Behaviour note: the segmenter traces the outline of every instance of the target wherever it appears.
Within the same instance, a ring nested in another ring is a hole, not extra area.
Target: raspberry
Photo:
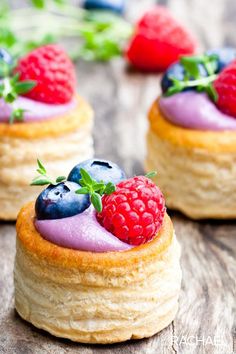
[[[126,55],[131,64],[132,64],[139,69],[146,71],[162,71],[166,70],[168,66],[177,61],[180,56],[194,53],[196,49],[196,40],[189,34],[187,30],[176,21],[165,7],[160,6],[156,6],[151,10],[149,11],[141,18],[137,24],[136,32],[132,38],[126,53]]]
[[[139,245],[147,242],[154,238],[162,224],[165,212],[165,204],[163,196],[159,189],[148,177],[138,176],[121,182],[117,184],[115,192],[109,195],[104,195],[102,199],[103,209],[101,213],[97,213],[97,218],[101,225],[103,226],[117,237],[123,241],[133,245]]]
[[[218,94],[218,99],[216,103],[216,104],[221,111],[225,113],[234,117],[236,117],[236,60],[235,60],[220,73],[218,77],[214,82],[213,84]]]
[[[73,96],[75,91],[76,81],[75,72],[73,64],[65,52],[60,46],[52,44],[50,45],[43,46],[34,50],[24,57],[20,59],[16,68],[15,71],[20,74],[20,80],[34,80],[38,83],[32,90],[24,95],[34,100],[52,104],[62,104],[70,101]]]

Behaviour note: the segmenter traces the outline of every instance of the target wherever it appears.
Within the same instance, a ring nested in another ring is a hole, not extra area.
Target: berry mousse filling
[[[209,51],[202,55],[185,57],[180,58],[180,61],[170,66],[162,78],[161,85],[163,94],[159,101],[159,106],[166,119],[172,123],[181,127],[190,129],[214,131],[236,130],[236,94],[236,50],[232,48],[222,48]]]
[[[160,190],[150,179],[152,173],[148,176],[138,176],[127,179],[124,172],[115,164],[105,160],[91,159],[82,162],[74,167],[67,178],[61,176],[54,180],[49,177],[46,170],[41,161],[38,160],[37,172],[40,174],[33,180],[32,185],[50,185],[40,193],[35,204],[35,227],[42,237],[48,241],[63,247],[84,251],[99,252],[125,251],[139,245],[147,243],[157,236],[163,222],[165,211],[165,204],[163,196]]]
[[[20,122],[35,122],[51,118],[60,116],[73,109],[76,105],[76,101],[75,97],[76,91],[76,76],[74,66],[70,59],[61,47],[57,45],[52,44],[37,48],[23,57],[20,58],[16,64],[9,54],[4,50],[0,48],[0,122],[7,122],[11,123]]]
[[[26,97],[20,96],[14,101],[14,107],[10,104],[6,103],[3,99],[0,99],[0,122],[8,122],[14,111],[15,110],[24,110],[24,122],[38,122],[50,119],[56,118],[74,109],[76,105],[76,99],[72,99],[70,102],[63,104],[48,104],[30,99]]]
[[[35,220],[35,226],[37,230],[43,238],[53,243],[63,247],[85,251],[98,252],[121,251],[129,250],[133,246],[121,241],[98,223],[96,216],[96,210],[91,206],[83,212],[74,216],[60,219],[46,220]]]
[[[170,97],[161,97],[159,101],[159,106],[165,117],[172,123],[179,126],[186,128],[200,130],[210,130],[214,131],[227,130],[236,130],[236,119],[231,116],[225,114],[219,110],[216,106],[209,98],[206,93],[198,93],[191,91],[176,94]]]

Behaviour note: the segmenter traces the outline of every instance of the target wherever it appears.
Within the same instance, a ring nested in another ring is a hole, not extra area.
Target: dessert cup
[[[157,175],[155,178],[163,192],[168,207],[182,212],[189,217],[195,219],[211,218],[224,219],[236,218],[236,197],[235,193],[236,183],[236,130],[219,130],[221,131],[191,129],[174,124],[167,119],[165,115],[160,109],[159,100],[156,100],[153,104],[149,113],[149,128],[147,136],[147,148],[146,171],[157,170]],[[190,120],[195,117],[189,117]]]
[[[90,106],[84,99],[77,95],[74,99],[74,104],[69,110],[57,116],[52,116],[48,119],[37,121],[27,121],[20,123],[9,124],[8,122],[0,122],[0,147],[1,151],[0,162],[1,173],[0,180],[0,219],[9,220],[15,220],[20,209],[25,203],[35,199],[42,187],[30,187],[29,185],[34,175],[34,167],[36,159],[39,158],[46,162],[52,173],[52,177],[58,175],[63,166],[67,174],[77,161],[86,159],[93,155],[93,150],[91,133],[93,120],[93,112]]]
[[[178,308],[178,302],[181,280],[181,271],[179,262],[180,254],[180,248],[175,236],[172,223],[166,213],[161,229],[153,240],[143,245],[135,247],[126,251],[108,252],[88,252],[61,247],[44,239],[35,228],[34,221],[34,202],[23,207],[18,217],[17,224],[17,245],[14,274],[15,284],[15,306],[18,313],[22,318],[39,328],[43,329],[56,336],[84,343],[114,343],[134,339],[149,337],[160,331],[171,323],[175,316]]]

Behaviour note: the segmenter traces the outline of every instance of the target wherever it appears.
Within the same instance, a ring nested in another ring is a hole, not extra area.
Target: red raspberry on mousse
[[[72,62],[63,49],[59,45],[51,44],[40,47],[34,50],[19,60],[18,64],[15,70],[15,72],[19,73],[19,78],[21,81],[30,80],[36,81],[36,86],[31,90],[25,94],[25,96],[34,100],[52,104],[63,104],[69,102],[72,98],[75,92],[76,84],[76,78],[74,66]]]
[[[97,213],[97,218],[101,225],[121,240],[132,245],[139,245],[147,242],[154,238],[161,227],[166,209],[165,206],[165,202],[162,194],[158,187],[148,178],[143,176],[137,176],[123,181],[117,184],[115,192],[109,195],[104,195],[102,198],[102,202],[103,208],[101,213]]]

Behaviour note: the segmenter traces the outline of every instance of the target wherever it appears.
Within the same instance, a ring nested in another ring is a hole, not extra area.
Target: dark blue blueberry
[[[218,56],[218,59],[217,64],[218,62],[216,73],[220,72],[234,60],[236,59],[236,49],[234,48],[229,47],[225,47],[223,48],[219,48],[213,49],[206,51],[207,56],[208,55],[215,54]]]
[[[102,181],[105,183],[111,182],[115,184],[119,183],[122,180],[126,178],[125,173],[116,164],[109,161],[97,159],[90,159],[80,163],[73,168],[68,177],[68,180],[71,181],[79,183],[79,181],[81,178],[80,169],[82,168],[86,170],[90,175],[92,178],[98,182]]]
[[[90,200],[89,195],[85,194],[77,194],[74,192],[82,187],[76,183],[67,181],[54,185],[49,185],[46,189],[41,192],[36,201],[35,208],[36,215],[37,219],[41,220],[52,219],[59,219],[69,217],[81,213],[90,206]]]
[[[185,71],[182,65],[178,62],[176,63],[171,65],[167,70],[162,78],[161,83],[162,92],[165,93],[168,89],[168,88],[172,86],[172,81],[170,78],[170,77],[174,77],[180,81],[184,81]],[[199,69],[201,76],[205,77],[207,74],[205,69],[203,65],[199,64]],[[188,88],[183,91],[190,90],[191,90],[191,88]]]
[[[106,10],[115,12],[120,14],[124,12],[125,2],[125,0],[85,0],[83,3],[83,7],[90,10],[90,9],[95,10]]]
[[[11,65],[13,64],[13,60],[12,56],[5,50],[6,49],[0,48],[0,61],[3,61],[8,64]]]

